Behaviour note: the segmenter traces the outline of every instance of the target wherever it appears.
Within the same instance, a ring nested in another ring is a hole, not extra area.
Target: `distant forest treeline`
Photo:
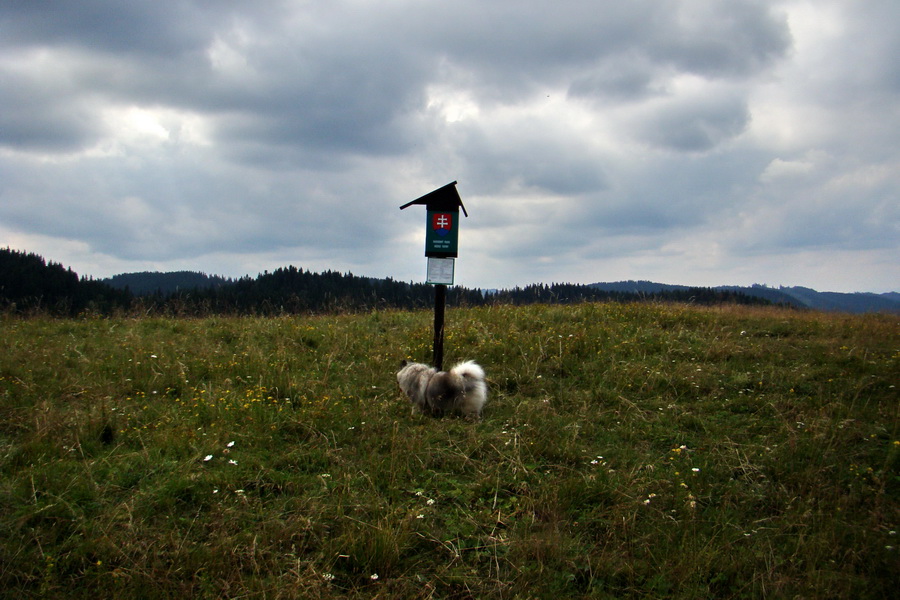
[[[88,310],[104,313],[128,309],[134,300],[130,293],[115,288],[96,280],[79,277],[76,273],[60,264],[46,261],[38,255],[6,249],[0,249],[0,310],[17,313],[38,312],[64,316],[76,315]]]
[[[70,269],[36,255],[7,249],[0,249],[0,310],[21,314],[39,313],[60,316],[75,316],[86,313],[107,314],[149,314],[199,316],[215,314],[268,315],[369,310],[379,308],[420,309],[434,306],[433,285],[363,277],[330,271],[315,273],[292,266],[250,277],[233,280],[189,272],[167,274],[151,273],[122,275],[103,281],[78,276]],[[707,288],[692,288],[645,293],[602,290],[591,286],[571,284],[535,284],[524,287],[489,292],[457,286],[448,287],[447,301],[450,306],[476,306],[492,304],[572,303],[590,301],[665,301],[704,304],[734,303],[747,304],[770,304],[765,300],[734,291]]]

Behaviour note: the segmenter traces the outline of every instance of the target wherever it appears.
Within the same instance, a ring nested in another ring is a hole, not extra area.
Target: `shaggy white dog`
[[[487,387],[483,368],[473,361],[459,363],[448,371],[439,371],[425,364],[403,361],[401,368],[397,373],[397,380],[401,389],[408,397],[414,409],[418,408],[423,413],[438,417],[448,414],[457,414],[473,420],[480,419],[483,407],[487,399]]]

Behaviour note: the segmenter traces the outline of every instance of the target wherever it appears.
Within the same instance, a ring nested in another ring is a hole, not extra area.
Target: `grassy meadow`
[[[886,598],[894,596],[900,575],[900,318],[886,315],[850,316],[765,308],[611,304],[448,309],[444,365],[471,357],[486,367],[491,395],[481,423],[415,416],[396,388],[394,373],[401,359],[431,360],[431,315],[429,311],[276,318],[88,318],[75,320],[0,318],[0,595],[14,598]]]

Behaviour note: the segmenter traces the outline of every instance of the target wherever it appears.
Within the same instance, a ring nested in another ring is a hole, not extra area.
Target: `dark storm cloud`
[[[893,2],[702,0],[429,2],[400,0],[371,1],[89,1],[7,2],[0,5],[0,236],[82,250],[86,262],[120,270],[145,260],[182,266],[214,256],[216,264],[193,266],[210,272],[266,260],[323,261],[316,266],[392,274],[418,273],[417,260],[419,222],[395,207],[455,179],[472,212],[462,239],[477,253],[468,283],[489,286],[531,282],[549,273],[589,282],[598,266],[634,279],[696,269],[720,274],[720,284],[750,255],[762,282],[768,269],[785,269],[780,253],[876,251],[872,269],[882,283],[890,278],[884,257],[897,247],[898,142],[899,42],[890,25],[900,18],[900,6]]]
[[[171,56],[203,49],[218,24],[228,19],[236,2],[225,0],[189,1],[185,0],[172,0],[164,4],[146,0],[79,0],[75,2],[64,0],[8,0],[0,14],[0,46],[15,47],[33,47],[54,46],[82,48],[104,53],[145,54]]]
[[[750,120],[749,110],[743,98],[692,98],[687,102],[676,102],[669,106],[661,106],[638,127],[640,137],[653,144],[676,151],[697,152],[710,150],[719,144],[743,133]]]
[[[70,93],[54,94],[51,86],[35,90],[68,105],[85,93],[102,93],[119,102],[149,101],[222,115],[219,133],[225,142],[242,140],[313,146],[323,151],[400,152],[411,144],[410,118],[422,107],[425,86],[436,77],[449,74],[440,65],[451,64],[449,78],[471,82],[474,94],[509,103],[549,85],[571,86],[575,94],[636,92],[653,87],[651,74],[621,73],[604,76],[621,57],[636,54],[658,71],[674,64],[680,69],[713,77],[751,72],[787,49],[784,26],[757,3],[734,2],[729,10],[710,8],[698,11],[676,3],[611,3],[600,9],[587,3],[548,12],[544,3],[496,2],[485,8],[482,3],[357,5],[345,11],[307,6],[291,12],[288,4],[279,11],[263,2],[260,9],[220,2],[172,2],[162,10],[156,2],[16,3],[3,12],[2,29],[19,48],[74,48],[104,57],[96,66],[73,65]],[[700,145],[704,134],[698,128],[680,133],[681,144]],[[241,65],[216,63],[229,55]]]
[[[645,59],[639,59],[629,56],[624,56],[604,61],[595,67],[588,69],[573,78],[567,93],[572,97],[597,101],[618,102],[628,102],[662,94],[665,90],[664,82],[658,80],[652,63]]]
[[[4,91],[0,93],[0,146],[56,152],[65,152],[79,150],[99,135],[103,127],[90,103],[77,99],[71,99],[66,103],[59,102],[58,98],[65,95],[65,87],[51,84],[42,85],[18,74],[8,73],[2,79]]]
[[[753,75],[783,57],[791,46],[791,37],[786,22],[765,3],[749,1],[732,2],[693,2],[673,3],[662,22],[658,22],[653,39],[646,41],[650,53],[658,61],[671,63],[680,71],[685,71],[712,77],[729,77]]]

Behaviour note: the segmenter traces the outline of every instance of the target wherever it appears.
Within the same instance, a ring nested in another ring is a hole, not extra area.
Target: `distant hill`
[[[689,286],[681,285],[664,284],[642,280],[635,281],[634,280],[606,283],[598,283],[590,284],[590,287],[609,292],[622,292],[640,294],[655,294],[660,292],[677,291],[685,291],[689,289]]]
[[[233,284],[232,280],[220,276],[188,271],[179,271],[177,272],[141,272],[121,274],[102,280],[105,283],[117,289],[123,290],[127,289],[133,294],[139,296],[151,294],[169,295],[174,293],[192,290],[203,290]]]
[[[812,289],[801,287],[788,287],[781,290],[811,308],[829,311],[837,311],[854,313],[873,312],[885,312],[900,313],[900,297],[894,293],[881,294],[863,293],[853,293],[819,292]]]
[[[756,284],[752,286],[720,286],[712,289],[737,292],[767,300],[773,303],[826,311],[836,311],[852,313],[883,312],[900,313],[900,293],[890,292],[886,294],[822,292],[799,286],[777,288]],[[682,291],[690,289],[686,286],[665,284],[646,281],[621,281],[608,283],[595,283],[590,286],[604,291],[617,292],[628,292],[640,294],[651,294],[669,291]]]
[[[629,280],[616,282],[590,284],[590,287],[610,292],[621,292],[634,293],[640,295],[650,295],[665,292],[685,292],[691,290],[691,286],[658,283],[644,280],[635,281]],[[777,289],[758,285],[749,287],[733,286],[722,286],[710,289],[736,292],[757,298],[761,298],[775,304],[782,304],[799,306],[795,298]]]

